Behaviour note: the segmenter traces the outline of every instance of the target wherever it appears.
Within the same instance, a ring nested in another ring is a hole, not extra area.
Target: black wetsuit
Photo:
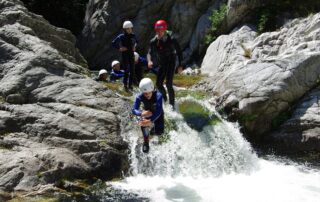
[[[139,84],[143,77],[145,69],[148,69],[144,67],[147,67],[147,60],[145,58],[141,57],[139,57],[138,61],[135,65],[135,76],[137,80],[138,85]]]
[[[173,79],[175,71],[175,67],[176,55],[178,56],[179,66],[181,66],[182,57],[182,53],[179,45],[176,39],[169,34],[167,34],[159,40],[156,35],[150,42],[149,54],[158,61],[154,61],[159,65],[159,70],[157,76],[156,85],[158,89],[162,94],[165,101],[167,100],[166,92],[163,86],[164,80],[166,80],[166,86],[168,91],[169,97],[169,102],[174,108],[175,98],[175,94],[173,88]]]
[[[124,86],[127,87],[131,88],[134,80],[136,79],[134,77],[135,73],[134,54],[134,49],[137,43],[137,40],[135,34],[131,33],[132,34],[124,33],[123,33],[119,35],[112,41],[113,48],[119,49],[120,47],[124,47],[128,49],[127,51],[123,51],[122,54],[122,63],[125,71],[124,80]],[[126,81],[130,80],[129,81],[129,82]]]

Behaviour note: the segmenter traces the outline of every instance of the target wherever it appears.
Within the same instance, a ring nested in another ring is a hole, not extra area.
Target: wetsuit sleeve
[[[148,63],[150,61],[152,61],[152,55],[156,54],[155,53],[153,40],[151,40],[149,44],[149,49],[147,55],[147,59]]]
[[[139,60],[142,65],[147,65],[148,63],[147,59],[143,57],[140,57]]]
[[[113,72],[112,70],[111,75],[118,77],[123,77],[124,75],[124,73],[122,72],[120,73],[116,73],[114,70]]]
[[[123,77],[124,75],[124,73],[123,72],[119,73],[117,73],[113,71],[112,70],[111,75],[118,77]]]
[[[183,58],[181,49],[179,44],[175,38],[173,38],[172,41],[173,41],[174,47],[176,51],[178,57],[179,65],[180,66],[182,66],[182,62]]]
[[[141,99],[137,96],[133,106],[132,113],[137,116],[141,116],[141,112],[142,113],[140,109]]]
[[[137,35],[134,35],[135,43],[133,46],[135,49],[137,45],[138,44],[138,40],[136,36]]]
[[[120,48],[121,44],[120,45],[123,35],[124,34],[119,34],[112,42],[112,47],[118,49]]]
[[[151,121],[154,122],[159,118],[163,111],[163,107],[162,102],[163,99],[161,94],[159,93],[157,93],[156,108],[155,112],[153,114],[150,118]]]

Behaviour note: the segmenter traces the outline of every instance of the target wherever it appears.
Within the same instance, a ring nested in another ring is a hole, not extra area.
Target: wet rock
[[[11,94],[6,97],[6,102],[10,103],[11,104],[24,104],[26,102],[24,97],[20,94]]]
[[[207,82],[211,83],[205,86],[216,98],[216,102],[219,106],[236,117],[244,127],[246,133],[253,139],[258,140],[267,136],[269,131],[277,127],[282,123],[277,120],[285,113],[294,109],[294,104],[300,100],[306,94],[311,90],[319,85],[320,71],[319,67],[320,63],[319,35],[320,31],[320,14],[316,14],[304,19],[296,19],[286,24],[278,31],[262,34],[258,37],[250,27],[245,26],[226,36],[220,36],[216,41],[212,43],[208,49],[202,65],[202,72],[211,75]],[[298,141],[299,134],[295,139],[296,146],[308,150],[313,150],[318,142],[309,147],[307,141]],[[311,126],[305,134],[315,134],[317,130],[317,126]],[[290,135],[283,135],[282,140],[291,139]],[[296,119],[302,118],[302,114],[296,115]],[[298,131],[304,131],[302,125]],[[310,138],[317,142],[316,138]],[[310,120],[312,124],[315,120]]]
[[[92,80],[86,62],[75,46],[75,38],[70,31],[52,26],[43,18],[28,11],[19,0],[1,0],[0,5],[1,10],[0,17],[0,93],[1,97],[0,110],[0,190],[11,192],[40,190],[49,185],[55,186],[61,179],[90,178],[110,179],[119,176],[128,169],[127,143],[122,140],[120,133],[121,116],[126,114],[127,104],[124,100],[100,84]]]
[[[286,114],[289,119],[284,122],[277,131],[274,132],[266,139],[280,150],[288,153],[294,153],[297,151],[301,152],[310,151],[315,151],[320,152],[320,101],[320,89],[318,88],[305,95],[302,99],[293,110],[292,115]],[[277,117],[281,121],[281,116]],[[285,114],[281,115],[285,117]]]

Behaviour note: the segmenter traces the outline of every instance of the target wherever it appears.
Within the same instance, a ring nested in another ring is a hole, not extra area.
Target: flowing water
[[[180,104],[187,101],[201,106],[207,111],[209,116],[219,120],[200,129],[192,129],[186,121],[186,117],[182,116],[179,112],[171,111],[169,107],[165,105],[165,115],[172,127],[168,135],[170,139],[164,142],[159,142],[158,137],[153,137],[150,144],[150,151],[147,155],[141,152],[141,135],[138,128],[123,136],[130,143],[131,151],[131,173],[124,180],[111,183],[114,188],[138,195],[151,201],[194,201],[231,202],[235,201],[258,202],[320,202],[320,169],[312,169],[302,165],[274,160],[259,159],[248,142],[242,136],[237,125],[226,121],[221,118],[212,106],[205,101],[199,101],[189,97],[179,99]]]

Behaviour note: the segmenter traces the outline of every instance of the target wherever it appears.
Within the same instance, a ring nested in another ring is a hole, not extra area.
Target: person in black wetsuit
[[[167,24],[164,20],[160,20],[155,23],[154,28],[156,32],[156,36],[150,41],[150,45],[149,50],[147,57],[148,63],[148,67],[152,68],[154,65],[153,59],[157,60],[156,62],[158,63],[159,69],[157,76],[156,85],[158,89],[162,94],[165,101],[167,100],[167,97],[165,89],[163,86],[164,80],[166,80],[166,85],[168,92],[169,98],[169,102],[174,110],[175,100],[175,95],[173,87],[173,79],[175,71],[175,66],[176,56],[178,56],[178,62],[179,60],[178,68],[182,67],[181,63],[182,61],[182,53],[179,45],[177,41],[170,33],[167,29]]]
[[[141,117],[139,123],[139,127],[140,125],[143,135],[144,141],[142,149],[144,153],[149,151],[149,135],[162,135],[164,131],[164,113],[162,103],[163,96],[160,92],[155,90],[152,80],[149,78],[143,78],[140,83],[139,86],[141,93],[138,94],[135,100],[132,111],[133,115]],[[142,111],[140,108],[141,102],[144,106]],[[149,133],[148,128],[152,127]]]
[[[134,88],[132,86],[135,79],[134,77],[135,73],[134,54],[137,44],[137,39],[134,33],[133,32],[133,24],[129,21],[125,21],[123,24],[124,33],[119,34],[112,42],[112,46],[117,49],[122,53],[122,62],[124,69],[125,67],[124,83],[124,87],[126,91],[131,90]]]

